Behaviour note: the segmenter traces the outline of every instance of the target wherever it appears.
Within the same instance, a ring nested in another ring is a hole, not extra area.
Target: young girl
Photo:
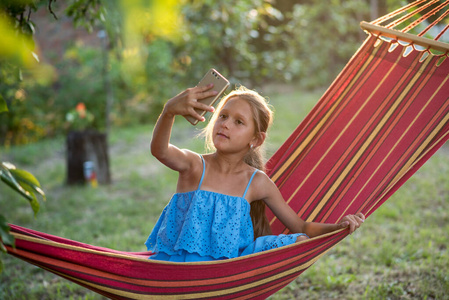
[[[216,94],[211,85],[206,87],[196,87],[187,89],[167,102],[156,124],[151,144],[151,152],[162,163],[179,173],[176,192],[162,213],[146,243],[149,250],[155,253],[150,259],[180,262],[205,261],[231,258],[258,252],[287,245],[347,227],[351,233],[363,223],[365,218],[361,213],[346,216],[337,224],[326,224],[303,221],[286,203],[277,187],[263,171],[264,163],[261,152],[261,147],[266,138],[268,128],[272,121],[272,113],[263,97],[253,91],[242,88],[235,90],[221,100],[216,111],[206,129],[206,142],[216,150],[212,154],[200,155],[188,150],[180,149],[170,143],[170,137],[175,115],[185,116],[189,115],[201,121],[206,120],[195,112],[195,108],[211,112],[215,109],[196,101]],[[265,213],[266,204],[293,234],[272,236]]]

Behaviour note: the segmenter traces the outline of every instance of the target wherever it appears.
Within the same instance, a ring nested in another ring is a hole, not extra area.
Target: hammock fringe
[[[375,36],[384,36],[396,40],[400,40],[411,44],[415,44],[423,47],[426,49],[433,49],[444,52],[446,56],[449,51],[449,44],[426,38],[414,35],[396,30],[383,27],[362,21],[360,24],[361,28],[369,33],[373,34]]]

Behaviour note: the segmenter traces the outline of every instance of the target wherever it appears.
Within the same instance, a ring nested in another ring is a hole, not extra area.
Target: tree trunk
[[[108,153],[107,136],[106,134],[93,131],[71,131],[67,136],[67,175],[66,182],[68,185],[79,184],[84,184],[89,181],[89,178],[85,178],[84,169],[84,163],[90,161],[93,165],[93,171],[95,172],[96,178],[99,184],[108,184],[111,182],[111,178],[109,168],[109,160]]]

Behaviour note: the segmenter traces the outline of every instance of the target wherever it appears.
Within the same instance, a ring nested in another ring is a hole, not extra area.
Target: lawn
[[[446,144],[392,197],[366,221],[362,228],[337,246],[288,286],[270,298],[275,299],[449,299],[449,255],[448,251],[449,213],[449,145]],[[160,165],[149,153],[152,125],[144,125],[131,128],[114,129],[109,137],[111,171],[113,180],[112,185],[95,188],[84,186],[65,186],[65,142],[62,138],[1,150],[1,161],[9,160],[21,168],[31,171],[41,182],[48,198],[35,219],[27,203],[4,185],[0,185],[0,209],[10,222],[44,232],[95,245],[126,251],[146,251],[143,244],[163,208],[175,189],[176,174]],[[0,299],[104,299],[88,290],[10,256],[2,255],[6,270],[0,275]],[[291,86],[265,87],[263,94],[268,96],[276,111],[275,120],[267,144],[268,157],[272,154],[295,128],[321,95],[323,91],[309,92],[296,90]],[[199,133],[180,117],[176,122],[172,140],[178,146],[202,152],[202,141],[194,138]]]

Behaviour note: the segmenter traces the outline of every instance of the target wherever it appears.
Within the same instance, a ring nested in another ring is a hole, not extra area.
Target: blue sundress
[[[162,212],[153,230],[145,243],[149,251],[155,253],[150,259],[178,262],[185,262],[208,261],[233,258],[276,248],[294,243],[298,236],[306,234],[271,235],[259,237],[254,241],[253,227],[250,215],[250,205],[245,197],[251,183],[258,170],[253,173],[242,197],[232,196],[210,191],[201,190],[201,185],[203,181],[205,172],[205,161],[201,155],[203,166],[203,173],[197,190],[188,192],[174,194],[172,198]]]

